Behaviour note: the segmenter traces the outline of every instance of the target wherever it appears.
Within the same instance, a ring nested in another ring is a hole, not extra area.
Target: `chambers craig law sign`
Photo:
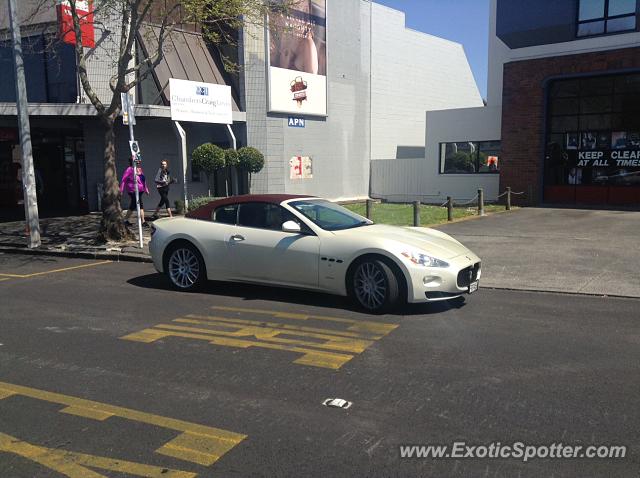
[[[171,78],[170,83],[171,117],[173,121],[183,121],[226,124],[232,124],[232,102],[230,86],[182,80]]]

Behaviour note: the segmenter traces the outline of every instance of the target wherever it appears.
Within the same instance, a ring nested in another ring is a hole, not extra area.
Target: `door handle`
[[[237,234],[236,235],[232,235],[230,238],[231,241],[236,242],[244,241],[245,239],[245,237],[241,235]]]

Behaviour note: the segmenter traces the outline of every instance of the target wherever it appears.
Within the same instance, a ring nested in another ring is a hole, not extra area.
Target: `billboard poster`
[[[227,124],[233,124],[231,86],[206,83],[170,78],[170,95],[171,117],[173,121],[182,121]]]
[[[286,13],[271,14],[268,21],[267,50],[269,65],[269,82],[268,86],[269,110],[271,112],[326,116],[327,112],[327,53],[326,0],[293,0],[293,4],[288,3]]]
[[[76,10],[79,20],[83,46],[87,48],[95,48],[95,34],[93,12],[94,8],[93,4],[93,0],[76,0]],[[64,43],[75,45],[76,41],[71,6],[68,0],[57,0],[57,10],[59,34]]]

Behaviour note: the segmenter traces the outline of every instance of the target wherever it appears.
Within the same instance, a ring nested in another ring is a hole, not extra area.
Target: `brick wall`
[[[509,185],[513,191],[526,191],[526,195],[514,197],[514,202],[525,204],[539,204],[542,199],[542,169],[544,149],[544,125],[545,81],[553,77],[589,74],[603,74],[613,71],[640,69],[640,47],[622,49],[513,62],[504,64],[502,115],[502,142],[500,190],[504,190]]]

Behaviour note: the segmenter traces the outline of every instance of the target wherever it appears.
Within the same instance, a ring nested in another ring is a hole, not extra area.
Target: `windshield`
[[[314,223],[323,229],[330,231],[342,230],[357,227],[373,224],[373,222],[341,206],[326,200],[301,200],[289,203],[290,206],[294,208],[308,218]]]

